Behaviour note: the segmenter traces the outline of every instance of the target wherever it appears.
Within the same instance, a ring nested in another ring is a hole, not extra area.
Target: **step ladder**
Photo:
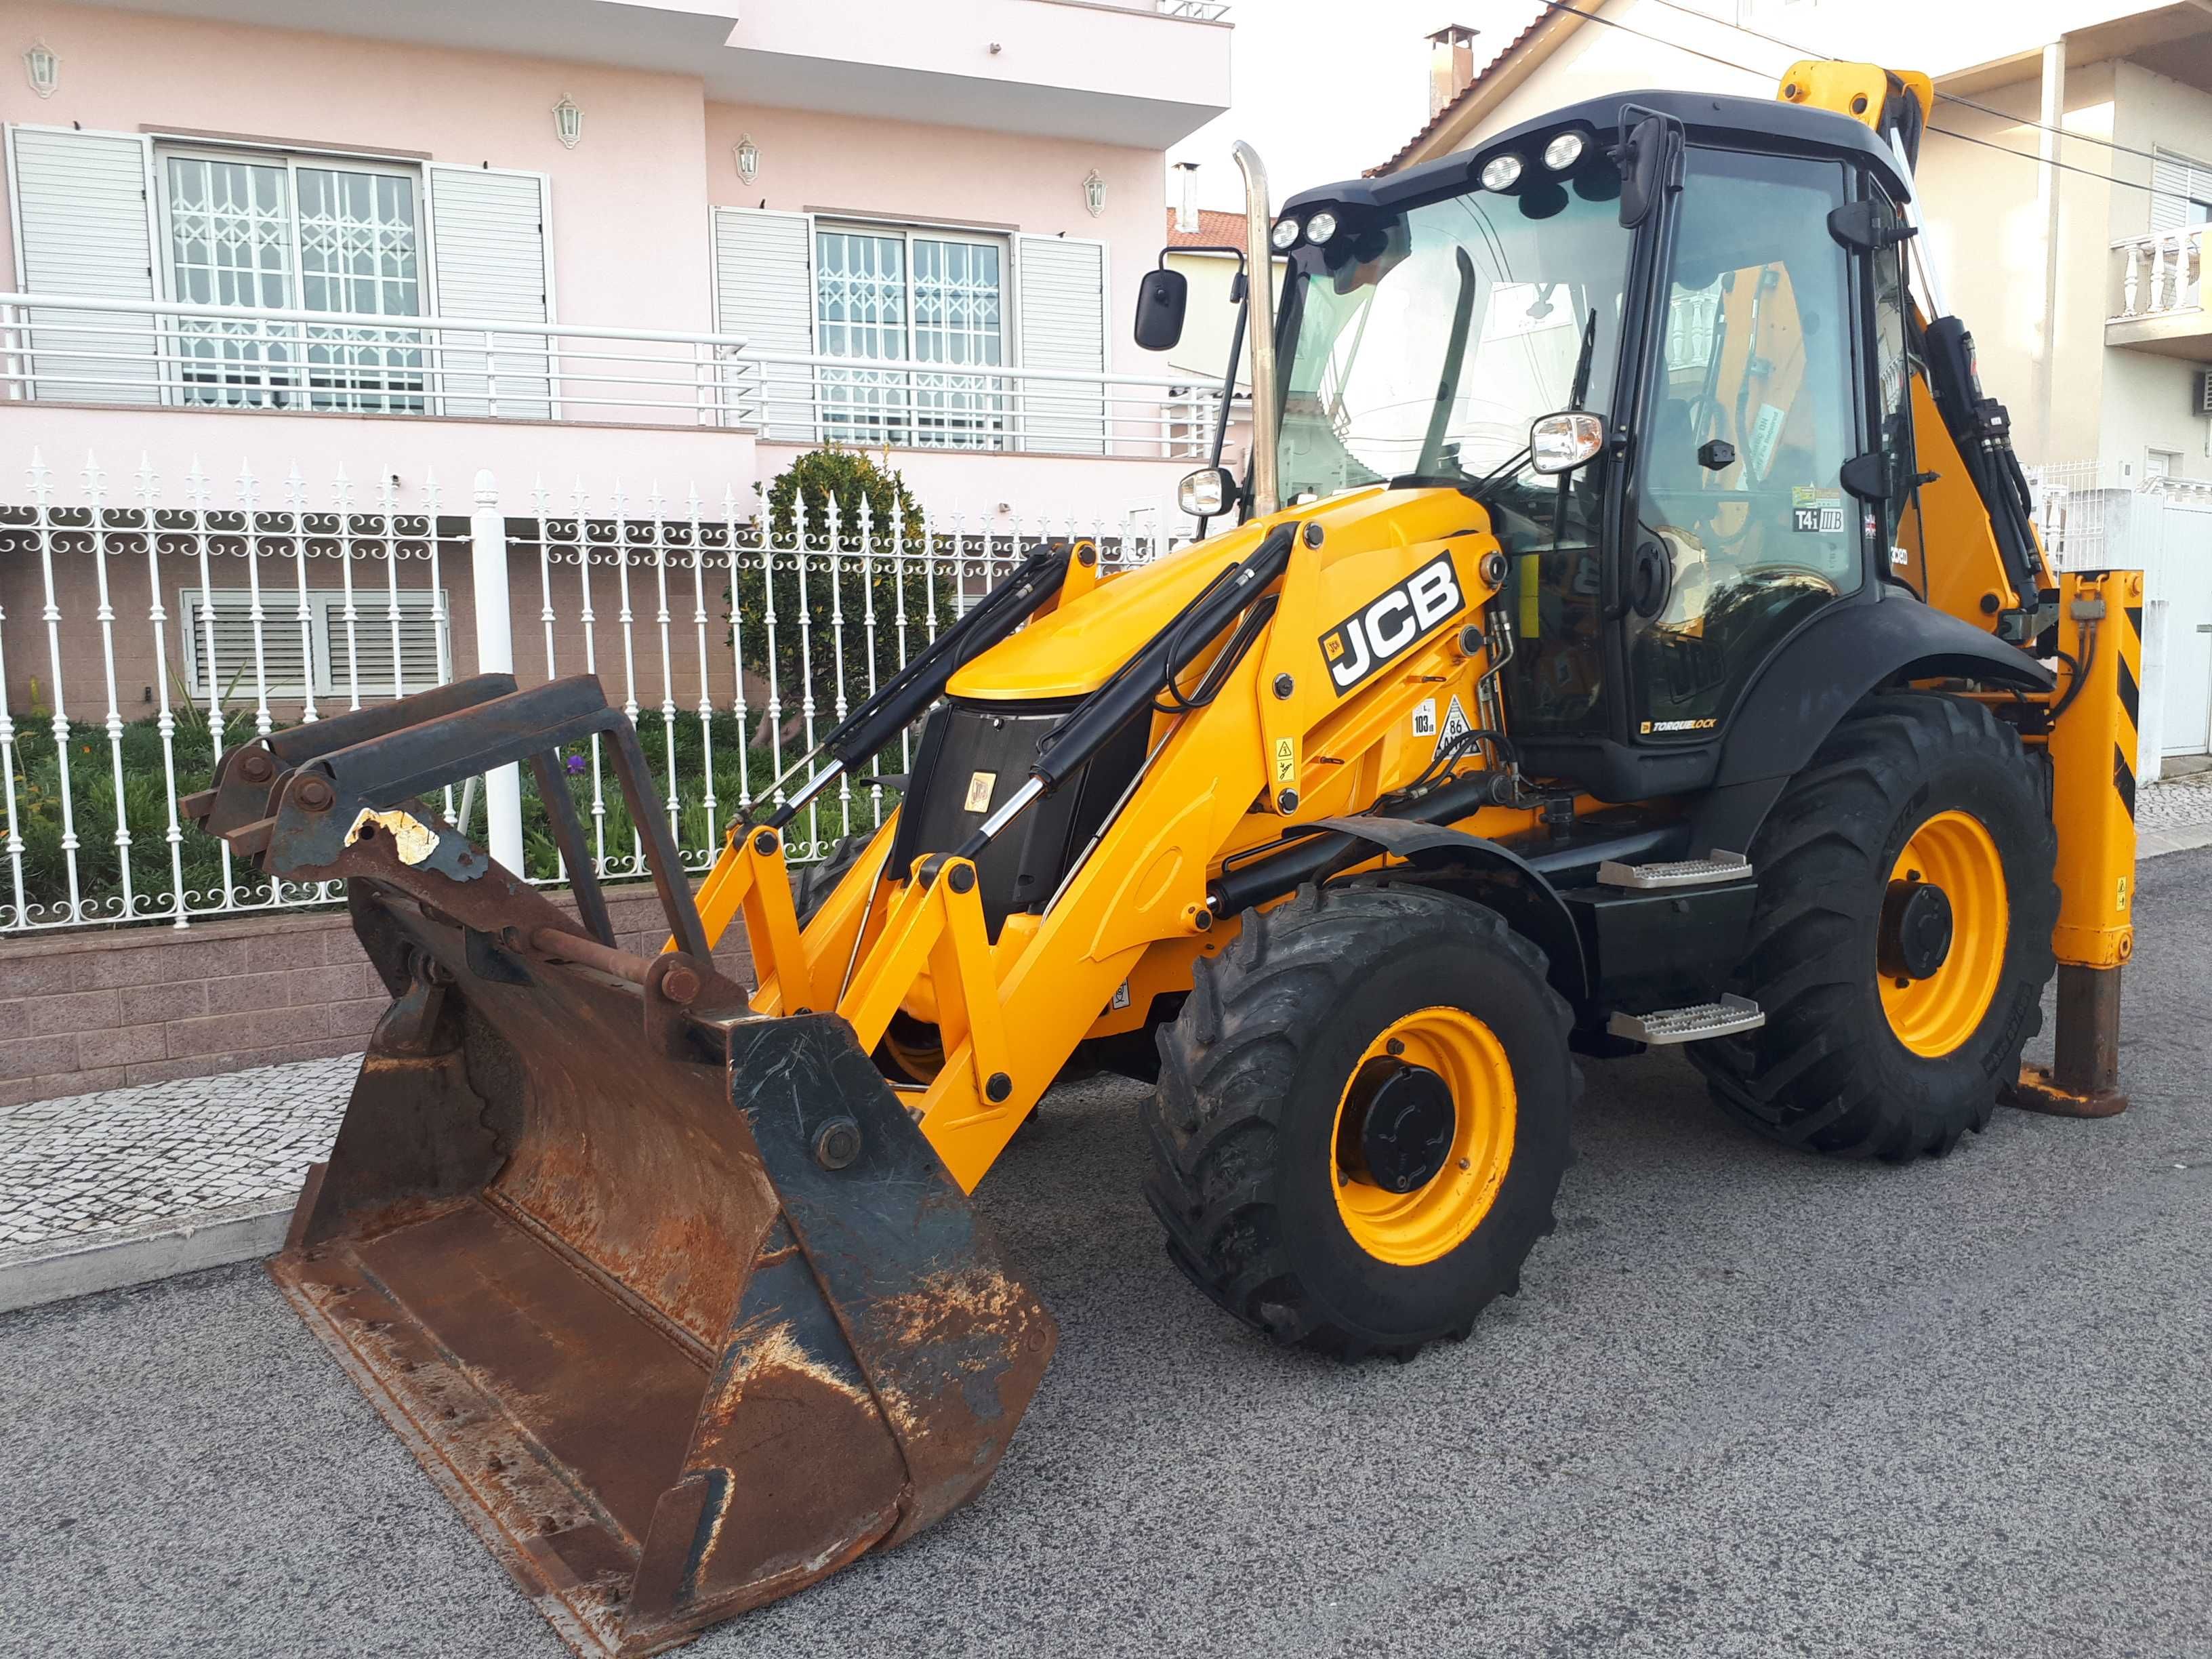
[[[1641,890],[1666,890],[1748,879],[1754,872],[1745,854],[1715,849],[1702,858],[1632,865],[1608,860],[1600,865],[1596,878],[1599,884]]]
[[[1639,1014],[1617,1011],[1610,1015],[1607,1028],[1609,1034],[1655,1047],[1676,1045],[1718,1038],[1759,1028],[1766,1022],[1765,1014],[1756,1001],[1725,994],[1717,1001]]]

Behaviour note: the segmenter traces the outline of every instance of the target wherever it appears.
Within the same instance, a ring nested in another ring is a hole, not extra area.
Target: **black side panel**
[[[932,713],[926,724],[892,855],[891,869],[903,877],[917,857],[957,849],[1030,777],[1040,739],[1060,723],[1071,704],[1034,702],[987,704],[947,703]],[[1071,861],[1120,798],[1141,759],[1150,722],[1133,720],[1049,794],[1038,800],[984,850],[976,861],[984,912],[994,940],[1006,915],[1042,905],[1056,890]]]
[[[2025,652],[1897,590],[1884,589],[1877,601],[1834,607],[1812,622],[1773,658],[1748,688],[1723,740],[1716,787],[1792,775],[1802,768],[1839,720],[1862,698],[1892,678],[1956,676],[2039,692],[2051,690],[2054,678]]]

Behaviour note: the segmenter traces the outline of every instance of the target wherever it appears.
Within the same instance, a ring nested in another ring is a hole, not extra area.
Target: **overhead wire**
[[[1771,81],[1773,76],[1743,64],[1600,15],[1596,12],[1566,3],[1565,0],[1538,0],[1538,3],[1553,12],[1570,14],[1658,46],[1685,53],[1716,65]],[[1989,140],[1929,124],[1925,130],[1955,140],[1990,149],[2060,171],[2076,173],[2101,182],[2154,195],[2160,193],[2154,186],[2070,163],[2046,158]],[[1658,2],[1718,26],[1756,35],[1757,32],[1667,0]],[[2087,137],[2046,127],[2063,137]],[[2027,122],[2027,125],[2037,126],[2040,124]],[[1772,41],[1774,37],[1759,36]]]
[[[1954,103],[2015,124],[2154,161],[2161,159],[2157,153],[2091,134],[2045,124],[1956,94],[1937,89],[1933,95],[1941,101]],[[1820,58],[1825,54],[1746,24],[1714,16],[1678,0],[1652,0],[1656,4],[1777,46],[1805,58]]]

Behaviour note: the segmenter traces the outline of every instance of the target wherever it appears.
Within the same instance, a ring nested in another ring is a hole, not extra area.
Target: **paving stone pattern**
[[[328,1155],[361,1060],[355,1054],[0,1108],[0,1250],[77,1238],[139,1224],[226,1210],[260,1200],[285,1205],[295,1195],[307,1165]]]
[[[2179,778],[2161,781],[2139,791],[2137,799],[2137,823],[2142,829],[2170,829],[2212,824],[2212,771],[2200,771]]]

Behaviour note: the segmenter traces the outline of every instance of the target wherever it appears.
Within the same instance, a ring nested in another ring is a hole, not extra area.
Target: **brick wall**
[[[196,924],[188,929],[138,927],[0,942],[0,1106],[173,1079],[213,1075],[252,1066],[358,1052],[387,1004],[387,997],[340,908]],[[611,915],[622,948],[645,953],[659,950],[665,927],[651,891],[618,890],[609,896]],[[740,928],[732,928],[716,961],[741,983],[750,983]]]

